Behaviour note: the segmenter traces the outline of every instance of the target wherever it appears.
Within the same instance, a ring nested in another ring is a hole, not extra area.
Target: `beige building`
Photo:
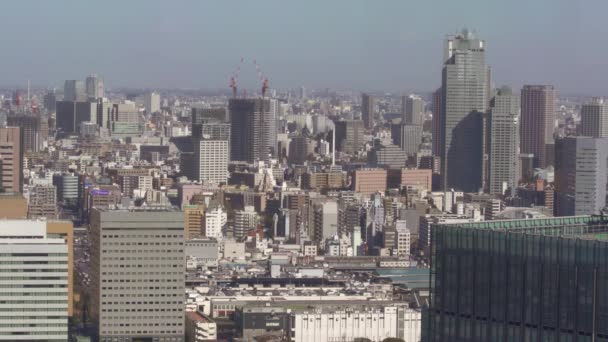
[[[432,190],[432,169],[401,169],[401,187],[405,187],[412,186],[422,187],[430,191]]]
[[[23,164],[23,138],[22,129],[19,127],[5,127],[0,129],[0,149],[1,171],[0,177],[2,189],[5,192],[17,192],[22,193],[23,189],[23,174],[22,170]]]
[[[17,193],[0,193],[0,219],[26,219],[28,212],[28,204],[26,199],[21,194]]]
[[[376,192],[380,192],[384,193],[387,188],[387,171],[384,169],[360,169],[355,171],[353,179],[352,187],[354,191],[362,194],[368,196]]]

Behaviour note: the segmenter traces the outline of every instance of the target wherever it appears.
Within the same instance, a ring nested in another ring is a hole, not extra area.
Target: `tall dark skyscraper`
[[[444,121],[442,93],[442,88],[439,88],[433,92],[432,99],[433,112],[432,113],[432,151],[434,156],[440,156],[443,144],[442,139],[443,137]]]
[[[277,149],[277,129],[276,100],[264,98],[246,99],[234,98],[229,101],[229,112],[231,123],[231,127],[230,156],[232,161],[242,161],[250,163],[258,161],[267,161],[271,158],[276,157]]]
[[[372,129],[374,126],[374,116],[375,100],[373,96],[364,93],[362,96],[362,106],[361,104],[362,118],[363,122],[366,129]]]
[[[440,151],[442,172],[442,185],[444,189],[453,189],[471,192],[477,191],[483,186],[484,178],[485,130],[484,115],[488,105],[488,88],[489,72],[485,62],[485,42],[475,36],[472,32],[465,30],[460,34],[449,38],[445,41],[444,62],[442,77],[442,126]]]
[[[534,166],[543,168],[552,164],[554,147],[554,140],[553,135],[555,123],[555,91],[553,86],[549,85],[526,85],[522,88],[521,95],[521,153],[534,155]]]
[[[336,150],[348,154],[354,155],[364,144],[364,123],[360,120],[343,120],[335,122],[335,128]]]

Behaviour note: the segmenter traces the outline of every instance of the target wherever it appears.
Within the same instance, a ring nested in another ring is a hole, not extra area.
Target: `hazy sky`
[[[61,85],[63,79],[82,79],[91,72],[102,74],[108,86],[167,88],[171,87],[215,89],[228,86],[229,76],[242,56],[247,62],[242,68],[240,82],[243,87],[257,87],[259,83],[251,60],[256,59],[274,87],[343,88],[372,91],[431,90],[439,86],[443,38],[467,26],[487,41],[487,62],[492,66],[494,83],[518,87],[524,83],[553,83],[560,92],[578,92],[593,95],[608,95],[608,0],[602,0],[310,0],[293,0],[103,1],[2,1],[0,12],[1,37],[0,85],[24,84],[28,78],[36,85]]]

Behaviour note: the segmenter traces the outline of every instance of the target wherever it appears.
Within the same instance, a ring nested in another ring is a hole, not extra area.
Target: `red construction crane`
[[[240,62],[236,67],[230,78],[230,85],[229,85],[232,90],[233,94],[233,97],[237,98],[237,82],[239,73],[242,65],[244,61],[244,57],[241,57]]]

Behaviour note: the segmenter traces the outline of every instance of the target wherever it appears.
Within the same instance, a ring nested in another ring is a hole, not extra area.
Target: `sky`
[[[605,23],[608,1],[604,0],[306,0],[238,0],[158,1],[154,0],[52,1],[15,0],[3,2],[0,11],[0,86],[26,85],[28,79],[36,86],[61,86],[64,79],[83,79],[90,73],[100,74],[108,87],[185,88],[206,89],[228,88],[230,77],[242,57],[245,61],[239,74],[239,87],[258,88],[259,82],[253,60],[257,62],[272,87],[284,89],[303,86],[309,89],[331,88],[376,92],[432,91],[440,85],[442,47],[445,37],[467,27],[487,42],[486,62],[492,67],[494,84],[517,88],[524,84],[554,84],[559,92],[599,96],[608,95],[608,27]]]

